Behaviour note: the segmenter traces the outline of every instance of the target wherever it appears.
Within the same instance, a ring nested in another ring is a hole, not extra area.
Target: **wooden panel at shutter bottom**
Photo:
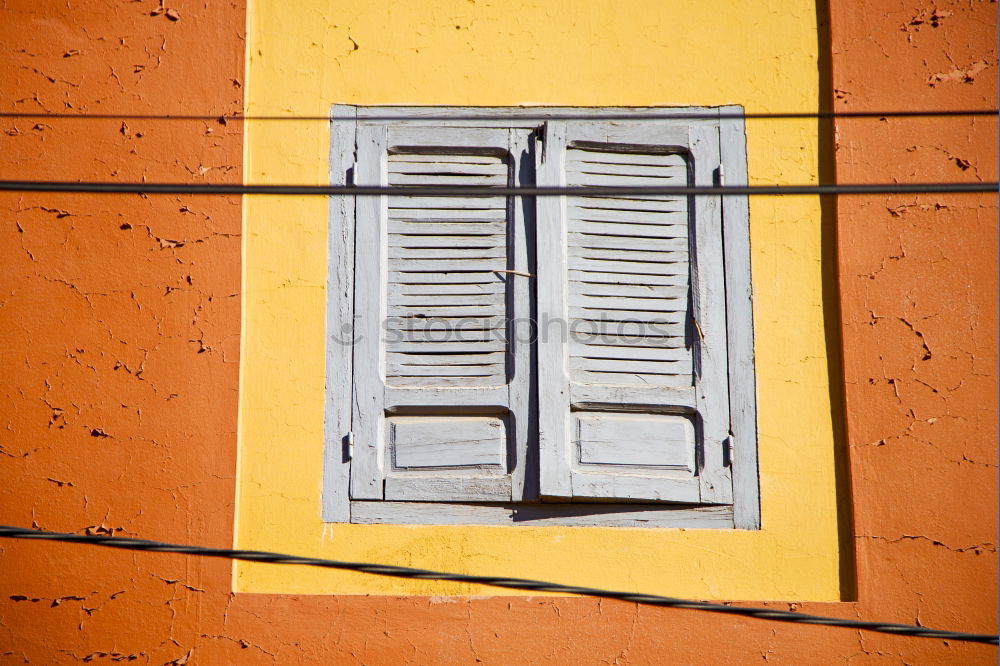
[[[385,499],[411,501],[510,501],[512,482],[508,472],[509,438],[506,416],[497,415],[465,415],[431,414],[414,416],[390,416],[386,418],[386,440],[390,454],[390,466],[385,479]]]
[[[694,473],[695,455],[695,432],[693,424],[689,418],[673,415],[588,412],[576,414],[575,419],[580,466],[604,464],[625,467],[655,467],[676,469]]]
[[[656,413],[601,411],[573,411],[571,428],[574,454],[571,476],[573,498],[578,500],[589,499],[634,501],[697,502],[701,499],[698,479],[695,475],[697,444],[696,428],[691,418],[684,415]]]
[[[422,468],[495,467],[499,472],[506,463],[507,435],[503,419],[492,416],[412,416],[408,417],[391,417],[387,419],[388,439],[393,455],[393,470]]]

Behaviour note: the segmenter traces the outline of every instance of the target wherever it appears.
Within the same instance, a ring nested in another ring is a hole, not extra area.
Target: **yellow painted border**
[[[761,531],[602,528],[325,525],[320,518],[324,399],[324,351],[327,203],[322,198],[249,196],[244,199],[244,294],[236,545],[248,548],[466,572],[499,574],[698,598],[839,600],[840,592],[835,455],[824,332],[824,307],[834,311],[837,304],[822,302],[821,213],[816,197],[760,197],[750,201],[754,293],[762,518]],[[296,0],[282,3],[251,1],[248,13],[247,113],[326,116],[332,104],[635,106],[740,104],[755,112],[819,109],[818,45],[815,4],[804,0],[720,2],[702,0],[611,2],[600,0],[428,0],[422,2]],[[327,183],[329,124],[315,121],[248,121],[245,178],[249,183]],[[308,594],[497,594],[493,588],[241,563],[234,568],[236,591]],[[818,179],[818,126],[814,120],[749,121],[748,154],[751,183],[809,183]]]

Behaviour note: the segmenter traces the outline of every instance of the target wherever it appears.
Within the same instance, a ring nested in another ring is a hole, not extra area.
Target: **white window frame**
[[[721,209],[723,267],[725,290],[725,333],[728,374],[729,432],[728,449],[711,452],[724,457],[732,476],[732,504],[675,504],[515,501],[494,503],[366,500],[351,498],[351,460],[357,413],[353,414],[353,345],[344,343],[357,320],[354,307],[356,222],[357,208],[367,206],[363,197],[339,196],[330,198],[324,477],[322,519],[327,522],[418,524],[551,525],[759,529],[760,524],[751,282],[750,274],[748,200],[744,195],[712,198]],[[714,133],[720,150],[717,174],[698,174],[695,184],[747,184],[745,133],[740,106],[665,108],[585,108],[367,107],[336,105],[331,111],[330,184],[352,184],[350,173],[355,173],[356,134],[359,124],[420,128],[430,126],[531,130],[550,122],[556,128],[567,115],[586,123],[602,123],[601,114],[627,115],[631,119],[622,123],[640,128],[645,124],[668,127],[672,122]],[[532,465],[544,465],[546,453],[540,449],[536,432],[521,437],[532,452],[519,451],[522,476],[526,458]],[[662,120],[663,115],[703,114],[714,117],[703,120]],[[545,224],[546,199],[539,197],[535,208],[538,225]],[[536,407],[539,421],[547,420],[547,404]],[[353,182],[371,185],[358,173]],[[546,467],[539,467],[537,476],[547,473]],[[537,381],[537,367],[532,370],[532,381]],[[643,123],[643,116],[658,116]]]

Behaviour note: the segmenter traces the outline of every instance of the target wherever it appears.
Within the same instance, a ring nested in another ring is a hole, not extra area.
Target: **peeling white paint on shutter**
[[[569,351],[569,373],[573,382],[617,385],[692,386],[692,350],[685,339],[689,318],[689,253],[687,197],[640,196],[574,197],[567,204],[567,231],[570,329],[574,332]],[[682,155],[611,152],[584,147],[569,147],[566,152],[566,185],[576,186],[686,185],[688,165]]]
[[[388,198],[388,317],[386,323],[386,383],[393,387],[503,385],[506,381],[507,274],[508,254],[508,201],[505,196],[456,198],[392,196]],[[510,164],[503,154],[446,154],[429,152],[389,154],[387,165],[389,186],[436,186],[440,185],[507,186],[510,176]]]
[[[539,317],[569,321],[569,340],[540,340],[539,393],[550,398],[551,413],[540,413],[541,495],[549,499],[655,501],[722,503],[731,501],[731,481],[721,453],[729,428],[724,277],[720,207],[715,199],[642,195],[592,195],[539,199]],[[720,159],[718,131],[692,124],[663,122],[638,125],[551,121],[545,126],[545,147],[537,166],[539,184],[594,187],[710,184]]]
[[[747,198],[634,196],[454,197],[331,197],[324,520],[374,522],[483,522],[509,524],[506,508],[493,515],[486,509],[539,498],[556,502],[535,506],[539,516],[558,516],[567,501],[601,501],[608,507],[647,502],[699,503],[742,528],[759,527]],[[427,116],[482,114],[484,109],[335,106],[331,128],[331,182],[386,185],[518,185],[606,185],[709,184],[723,164],[730,184],[746,184],[745,135],[740,121],[639,120],[644,110],[596,109],[636,114],[637,122],[551,121],[539,126],[533,109],[492,109],[496,120],[433,120]],[[685,524],[681,507],[663,507],[662,525]],[[734,442],[733,457],[724,459],[726,441]],[[347,340],[352,319],[356,334],[354,344]],[[581,109],[550,109],[554,115]]]
[[[367,197],[357,205],[355,308],[359,334],[354,347],[354,456],[351,462],[351,498],[414,501],[509,501],[522,492],[527,426],[529,344],[511,342],[508,329],[517,312],[528,307],[527,289],[510,271],[525,272],[524,216],[507,196],[404,196]],[[507,187],[513,182],[516,157],[528,135],[504,129],[405,126],[361,123],[357,135],[357,182],[398,187],[456,185]]]

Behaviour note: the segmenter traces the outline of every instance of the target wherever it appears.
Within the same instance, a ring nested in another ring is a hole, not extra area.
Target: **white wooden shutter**
[[[522,218],[506,196],[442,197],[392,195],[357,200],[355,311],[357,323],[354,357],[353,457],[351,463],[351,495],[353,499],[456,501],[512,500],[514,469],[524,457],[518,451],[520,420],[513,416],[526,411],[527,373],[514,371],[528,361],[528,354],[510,337],[508,328],[515,314],[515,302],[527,304],[527,285],[517,284],[515,272],[523,272],[513,230]],[[515,168],[512,133],[505,129],[411,126],[358,123],[356,182],[363,185],[416,186],[464,185],[505,187],[513,183]]]
[[[638,194],[538,198],[539,316],[544,325],[539,350],[541,495],[546,498],[731,503],[732,486],[724,455],[729,426],[724,273],[719,199]],[[537,166],[539,184],[593,187],[711,184],[719,164],[719,130],[695,124],[651,121],[642,123],[548,122]],[[567,321],[568,339],[556,334],[545,321]]]

